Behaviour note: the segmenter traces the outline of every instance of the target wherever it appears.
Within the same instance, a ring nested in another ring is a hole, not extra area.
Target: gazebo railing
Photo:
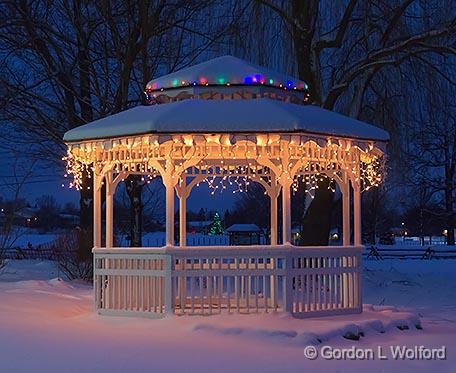
[[[223,313],[289,312],[298,317],[361,312],[360,272],[361,268],[361,248],[351,247],[300,247],[280,245],[276,246],[247,246],[180,248],[174,247],[158,248],[133,248],[94,249],[94,275],[95,307],[100,314],[138,315],[158,317],[173,313],[179,315],[209,315]]]

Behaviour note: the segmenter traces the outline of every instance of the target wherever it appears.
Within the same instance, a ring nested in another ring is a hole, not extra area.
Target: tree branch
[[[333,40],[329,40],[323,39],[318,41],[315,47],[317,51],[320,51],[327,48],[339,48],[341,45],[351,20],[352,15],[358,0],[350,0],[350,1],[346,8],[343,16],[338,26],[337,27],[337,31],[336,36]]]

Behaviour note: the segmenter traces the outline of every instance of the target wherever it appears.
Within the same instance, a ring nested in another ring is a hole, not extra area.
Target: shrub
[[[80,279],[87,281],[92,281],[93,271],[93,263],[91,251],[91,232],[87,232],[79,229],[76,229],[70,233],[60,236],[55,242],[55,253],[59,268],[69,280]]]
[[[2,249],[0,249],[0,271],[6,264],[4,253],[4,250]]]

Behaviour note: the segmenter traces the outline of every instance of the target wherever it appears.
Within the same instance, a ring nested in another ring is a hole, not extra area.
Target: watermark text
[[[319,346],[308,345],[304,349],[304,355],[307,359],[312,360],[319,358],[326,360],[446,360],[447,355],[446,346],[436,347],[427,347],[422,345],[416,346],[393,345],[391,346],[377,346],[373,348],[362,348],[357,346],[343,347],[335,347],[327,345]]]

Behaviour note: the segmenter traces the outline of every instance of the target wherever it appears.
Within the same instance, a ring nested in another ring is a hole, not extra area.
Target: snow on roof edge
[[[265,98],[248,100],[186,100],[165,104],[149,106],[138,106],[112,115],[75,128],[65,133],[64,142],[80,142],[88,140],[96,140],[117,138],[149,134],[171,134],[194,133],[202,134],[223,133],[237,134],[258,133],[283,133],[304,134],[353,139],[363,141],[369,141],[388,142],[389,134],[383,129],[344,115],[312,105],[300,105],[282,102]]]
[[[223,85],[227,83],[236,84],[241,84],[246,83],[246,79],[252,79],[254,80],[247,84],[258,83],[255,79],[264,79],[264,83],[277,87],[291,83],[291,87],[298,87],[306,89],[309,87],[306,82],[294,76],[277,71],[270,68],[258,65],[246,60],[230,55],[222,55],[191,66],[186,67],[155,78],[149,81],[146,85],[146,90],[152,90],[176,88],[187,85],[195,84],[199,85],[212,84]],[[268,84],[270,79],[272,79],[272,83]]]

